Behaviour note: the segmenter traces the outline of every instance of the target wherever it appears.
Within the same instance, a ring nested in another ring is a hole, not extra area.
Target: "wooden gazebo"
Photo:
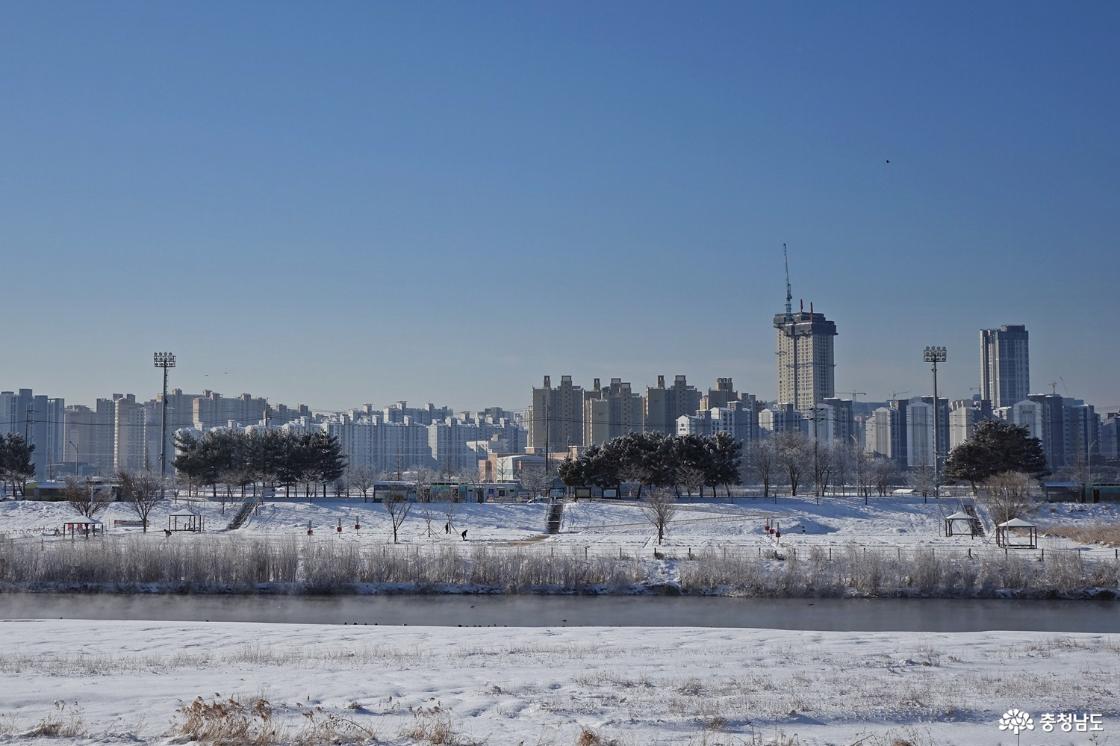
[[[168,532],[190,532],[201,533],[204,529],[204,518],[201,514],[190,512],[173,512],[168,517]]]
[[[104,526],[101,521],[83,516],[67,520],[63,526],[63,536],[69,535],[72,539],[79,535],[85,538],[95,537],[104,534]]]
[[[976,523],[974,517],[963,511],[959,511],[948,516],[944,520],[944,536],[949,537],[966,534],[974,538],[977,534]]]
[[[996,526],[995,534],[997,545],[1006,549],[1015,548],[1033,549],[1037,548],[1038,530],[1036,525],[1020,518],[1013,518]]]

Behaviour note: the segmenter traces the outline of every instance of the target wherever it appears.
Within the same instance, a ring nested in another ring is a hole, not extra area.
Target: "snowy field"
[[[1120,635],[995,632],[954,634],[802,632],[748,629],[660,628],[453,628],[112,621],[8,620],[0,624],[0,739],[21,743],[169,742],[185,719],[176,710],[196,699],[268,700],[280,742],[295,743],[314,729],[372,743],[468,743],[576,746],[584,728],[620,744],[852,744],[889,746],[896,737],[912,744],[1016,744],[1016,738],[996,728],[1001,713],[1014,706],[1032,713],[1100,713],[1105,731],[1095,734],[1025,733],[1021,744],[1084,744],[1120,740]],[[66,738],[28,737],[41,724],[58,723]]]
[[[707,499],[681,502],[665,542],[667,549],[722,549],[752,552],[774,545],[765,525],[780,527],[783,547],[845,547],[854,544],[871,548],[996,550],[987,516],[979,509],[990,530],[985,537],[942,536],[943,518],[959,509],[957,500],[914,497],[871,498],[868,505],[856,497],[824,497],[819,504],[811,497],[772,499]],[[651,554],[657,538],[640,507],[633,502],[579,501],[565,504],[561,533],[546,535],[546,504],[416,503],[399,531],[399,542],[412,546],[463,545],[461,531],[467,531],[467,542],[541,549],[590,547],[600,553]],[[353,499],[268,501],[231,535],[306,537],[310,524],[314,539],[379,544],[392,543],[392,527],[384,505]],[[0,501],[0,536],[49,539],[73,513],[66,503]],[[1120,524],[1120,506],[1104,503],[1095,505],[1043,504],[1035,518],[1040,524],[1097,523]],[[170,511],[191,508],[205,517],[207,533],[224,532],[240,506],[192,499],[156,509],[150,519],[155,535],[161,538]],[[114,519],[136,520],[127,506],[117,503],[100,516],[110,535],[140,532],[135,528],[113,528]],[[1042,536],[1039,547],[1050,550],[1080,548],[1101,556],[1114,556],[1112,548],[1083,546],[1064,538]]]

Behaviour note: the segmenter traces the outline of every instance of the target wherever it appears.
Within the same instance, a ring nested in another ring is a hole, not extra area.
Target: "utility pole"
[[[168,369],[176,366],[175,354],[168,352],[155,352],[154,357],[154,367],[162,368],[163,374],[162,397],[160,471],[161,493],[161,499],[165,498],[166,476],[167,434],[167,423]]]
[[[933,420],[934,428],[933,440],[934,450],[934,487],[935,497],[939,497],[940,477],[939,408],[937,370],[937,364],[947,362],[947,349],[943,346],[926,346],[923,353],[923,360],[932,364],[933,386],[933,408],[934,416]]]
[[[551,393],[551,388],[546,386],[544,395],[545,407],[545,434],[546,468],[546,477],[550,472],[550,431],[549,408]]]
[[[1082,499],[1087,500],[1091,498],[1093,493],[1092,478],[1091,449],[1097,441],[1090,442],[1090,436],[1091,432],[1088,406],[1085,411],[1085,426],[1084,439],[1086,462],[1086,489]]]

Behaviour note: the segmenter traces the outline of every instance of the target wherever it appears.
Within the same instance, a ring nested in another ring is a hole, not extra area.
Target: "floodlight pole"
[[[169,352],[155,352],[154,357],[154,366],[163,370],[161,430],[160,476],[161,490],[161,499],[165,498],[165,490],[167,443],[167,407],[168,385],[168,369],[174,367],[176,363],[174,354]]]
[[[947,362],[947,349],[943,346],[926,346],[923,353],[923,360],[932,364],[933,386],[933,418],[934,432],[933,436],[934,454],[934,485],[935,497],[939,497],[940,477],[940,452],[939,429],[939,408],[937,370],[938,362]]]

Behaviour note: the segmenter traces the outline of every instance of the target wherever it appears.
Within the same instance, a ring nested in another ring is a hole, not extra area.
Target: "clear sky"
[[[167,348],[179,356],[172,382],[187,390],[243,391],[327,409],[398,400],[522,408],[542,376],[621,377],[640,387],[681,372],[703,389],[723,374],[762,398],[776,395],[773,318],[784,302],[781,243],[789,243],[794,294],[837,322],[837,389],[885,399],[893,390],[927,395],[930,375],[920,359],[924,344],[948,345],[942,392],[963,399],[978,385],[978,329],[1022,322],[1031,330],[1032,388],[1087,398],[1101,407],[1120,408],[1120,257],[1120,3],[845,3],[57,2],[0,2],[0,284],[7,313],[0,337],[0,388],[28,387],[79,402],[125,390],[149,397],[159,386],[150,353]]]

